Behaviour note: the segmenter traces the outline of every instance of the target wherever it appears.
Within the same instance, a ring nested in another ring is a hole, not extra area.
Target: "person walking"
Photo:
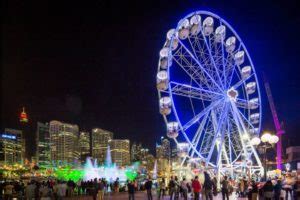
[[[145,184],[145,188],[147,192],[147,196],[148,200],[152,200],[153,199],[152,194],[152,186],[153,184],[151,178],[147,179],[147,180]]]
[[[163,177],[162,179],[159,183],[159,193],[158,198],[159,200],[162,196],[162,199],[164,199],[166,187],[165,179]]]
[[[205,192],[204,195],[205,193],[205,199],[208,200],[212,200],[213,198],[212,192],[213,186],[213,181],[211,179],[209,174],[205,171],[204,174],[204,178],[205,178],[203,186],[203,188]]]
[[[173,177],[172,175],[168,185],[169,192],[170,198],[170,200],[174,200],[173,199],[175,195],[175,191],[176,185]]]
[[[225,200],[225,198],[228,200],[229,200],[229,190],[228,192],[229,185],[229,181],[227,180],[227,176],[224,176],[224,178],[221,183],[222,199]]]
[[[184,199],[185,200],[187,200],[188,188],[188,184],[186,180],[186,178],[182,178],[184,179],[181,181],[180,187],[182,190],[182,195]]]
[[[201,185],[198,179],[198,176],[196,176],[192,183],[192,187],[194,192],[194,200],[199,200],[199,195],[201,191]]]
[[[135,190],[135,186],[133,182],[134,181],[129,181],[127,185],[128,189],[129,200],[135,200],[135,195],[134,197]]]

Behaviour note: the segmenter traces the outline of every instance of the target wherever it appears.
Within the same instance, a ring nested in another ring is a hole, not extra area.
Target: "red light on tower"
[[[25,109],[23,106],[23,110],[20,115],[20,122],[23,123],[27,123],[28,121],[27,115],[25,111]]]

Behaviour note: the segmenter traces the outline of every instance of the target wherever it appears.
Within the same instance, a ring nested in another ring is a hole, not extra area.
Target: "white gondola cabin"
[[[213,33],[214,27],[214,19],[211,17],[207,17],[203,22],[203,27],[204,35],[207,36]]]
[[[201,16],[199,15],[193,15],[195,16],[191,17],[190,22],[190,31],[191,35],[196,35],[200,32],[201,24]]]
[[[160,90],[166,90],[168,87],[168,75],[167,71],[163,70],[159,71],[157,74],[157,79],[156,77],[157,81],[157,89]]]
[[[236,45],[236,39],[233,35],[232,37],[230,37],[226,40],[225,44],[226,50],[228,53],[232,53],[235,49]]]
[[[170,138],[175,139],[178,135],[179,126],[178,122],[171,122],[167,123],[167,136]]]
[[[172,106],[171,98],[169,97],[162,97],[162,99],[161,97],[159,101],[160,109],[160,113],[163,115],[169,115],[171,112],[171,104]]]

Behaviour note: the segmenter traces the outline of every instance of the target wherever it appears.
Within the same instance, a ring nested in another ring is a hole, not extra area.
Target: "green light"
[[[136,171],[129,169],[127,170],[126,170],[125,174],[128,180],[132,181],[136,179],[137,175],[138,175]]]
[[[84,174],[83,170],[75,169],[73,169],[69,166],[63,168],[61,168],[63,167],[55,169],[55,173],[54,174],[57,179],[66,181],[71,180],[75,182],[77,182],[83,178]]]

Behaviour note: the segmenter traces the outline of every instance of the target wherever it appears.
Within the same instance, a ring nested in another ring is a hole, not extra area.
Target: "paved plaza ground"
[[[119,194],[114,194],[109,196],[105,196],[104,200],[127,200],[128,198],[128,194],[126,193],[117,193]],[[147,200],[147,197],[146,192],[137,192],[135,195],[135,200]],[[67,198],[70,199],[74,199],[79,200],[77,199],[84,200],[92,200],[92,197],[75,197],[73,198]],[[246,200],[246,198],[237,198],[236,196],[232,195],[230,196],[230,200]],[[214,197],[214,200],[222,200],[222,198],[220,194],[216,197]],[[169,196],[168,196],[163,199],[161,197],[161,200],[170,200]],[[158,200],[154,192],[153,199],[154,200]],[[183,199],[182,197],[180,200]]]

